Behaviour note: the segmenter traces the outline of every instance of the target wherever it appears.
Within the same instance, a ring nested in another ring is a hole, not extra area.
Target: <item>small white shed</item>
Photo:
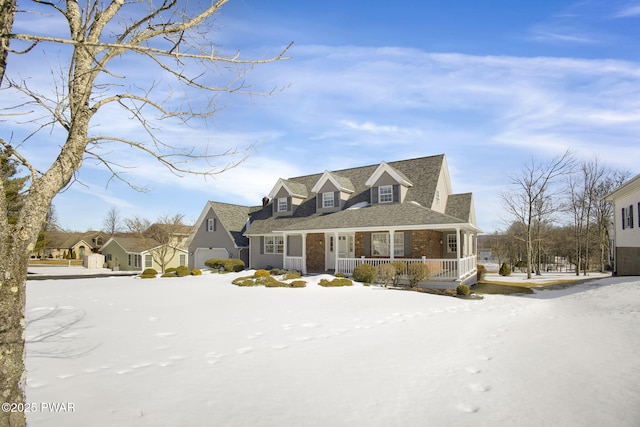
[[[105,255],[92,253],[83,257],[83,267],[90,269],[104,268],[105,259]]]

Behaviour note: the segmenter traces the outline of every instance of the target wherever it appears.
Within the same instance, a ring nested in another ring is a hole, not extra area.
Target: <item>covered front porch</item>
[[[305,274],[311,271],[330,271],[351,276],[355,267],[360,264],[369,264],[375,266],[396,261],[401,261],[406,263],[419,262],[428,265],[430,273],[429,282],[464,283],[475,280],[477,269],[477,236],[474,230],[460,228],[449,229],[405,229],[337,231],[328,231],[321,233],[284,233],[283,263],[284,269],[295,269]]]

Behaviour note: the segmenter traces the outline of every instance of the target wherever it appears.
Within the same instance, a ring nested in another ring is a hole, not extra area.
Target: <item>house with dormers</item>
[[[359,263],[368,263],[374,265],[399,260],[407,262],[422,262],[428,265],[431,272],[431,280],[453,284],[475,282],[477,255],[477,235],[480,231],[476,225],[473,197],[471,193],[457,194],[452,191],[445,155],[439,155],[333,171],[298,177],[278,180],[260,207],[238,207],[237,212],[246,212],[246,221],[237,220],[233,231],[245,237],[248,251],[248,268],[275,267],[310,272],[341,272],[349,276]],[[201,226],[192,238],[192,242],[203,241],[200,233],[206,233]],[[205,208],[212,220],[215,216],[210,201]],[[216,241],[209,240],[206,247],[217,248]],[[195,253],[200,246],[190,246],[190,253]]]

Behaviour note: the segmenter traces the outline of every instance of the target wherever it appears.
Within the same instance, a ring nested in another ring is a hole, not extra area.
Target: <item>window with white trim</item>
[[[393,202],[393,186],[391,185],[385,185],[387,186],[382,186],[378,187],[378,202],[381,203],[388,203]]]
[[[457,253],[457,236],[453,234],[449,234],[447,237],[447,252],[450,253]]]
[[[141,255],[137,254],[129,254],[128,257],[128,266],[138,268],[142,267],[141,266],[142,259]]]
[[[277,206],[278,212],[286,212],[288,209],[288,201],[286,197],[282,198],[278,198],[277,202],[278,202]]]
[[[211,232],[215,231],[216,226],[216,222],[215,218],[209,218],[211,219],[207,219],[207,232]]]
[[[152,255],[147,255],[149,254],[145,255],[145,268],[152,268],[153,266],[153,260]]]
[[[284,236],[264,236],[264,254],[279,254],[283,253],[284,249]]]
[[[400,256],[400,257],[405,255],[404,250],[404,232],[399,232],[401,233],[395,233],[394,236],[394,256]]]
[[[371,238],[371,252],[372,256],[377,256],[390,257],[390,233],[372,233]],[[394,256],[404,256],[404,232],[394,233]]]
[[[322,204],[323,208],[333,208],[334,206],[334,193],[332,192],[326,192],[322,193]]]

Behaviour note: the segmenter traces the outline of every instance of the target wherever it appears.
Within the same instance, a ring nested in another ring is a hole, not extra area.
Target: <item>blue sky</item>
[[[231,0],[218,17],[211,39],[229,51],[240,50],[244,57],[262,57],[275,54],[293,40],[289,60],[256,68],[246,79],[258,90],[287,87],[272,97],[222,97],[223,108],[208,125],[194,124],[189,128],[168,125],[161,130],[166,141],[210,145],[212,150],[252,146],[249,159],[236,168],[214,177],[175,177],[156,164],[140,159],[138,154],[115,146],[111,155],[131,160],[127,175],[136,184],[149,186],[149,193],[138,193],[109,179],[109,174],[91,160],[84,163],[77,182],[53,200],[62,227],[78,231],[101,228],[105,213],[115,206],[123,217],[138,215],[154,220],[159,214],[180,212],[194,222],[207,200],[254,205],[271,190],[277,179],[443,153],[447,156],[454,192],[474,192],[478,226],[488,233],[506,226],[499,194],[508,190],[507,173],[514,173],[533,157],[545,161],[571,148],[581,160],[597,157],[603,164],[635,174],[640,173],[640,1],[409,1],[367,1]],[[61,134],[55,131],[36,135],[23,145],[35,163],[45,167]],[[38,54],[10,61],[9,70],[45,85],[49,73],[38,74]],[[131,78],[149,78],[134,61],[122,64],[117,71]],[[38,27],[36,15],[24,15],[16,21],[15,32]],[[93,123],[94,129],[115,130],[108,114]],[[141,131],[130,123],[118,121],[117,131],[132,135]],[[17,130],[14,122],[5,122],[0,125],[2,133]],[[48,54],[47,61],[55,64],[55,55]]]

